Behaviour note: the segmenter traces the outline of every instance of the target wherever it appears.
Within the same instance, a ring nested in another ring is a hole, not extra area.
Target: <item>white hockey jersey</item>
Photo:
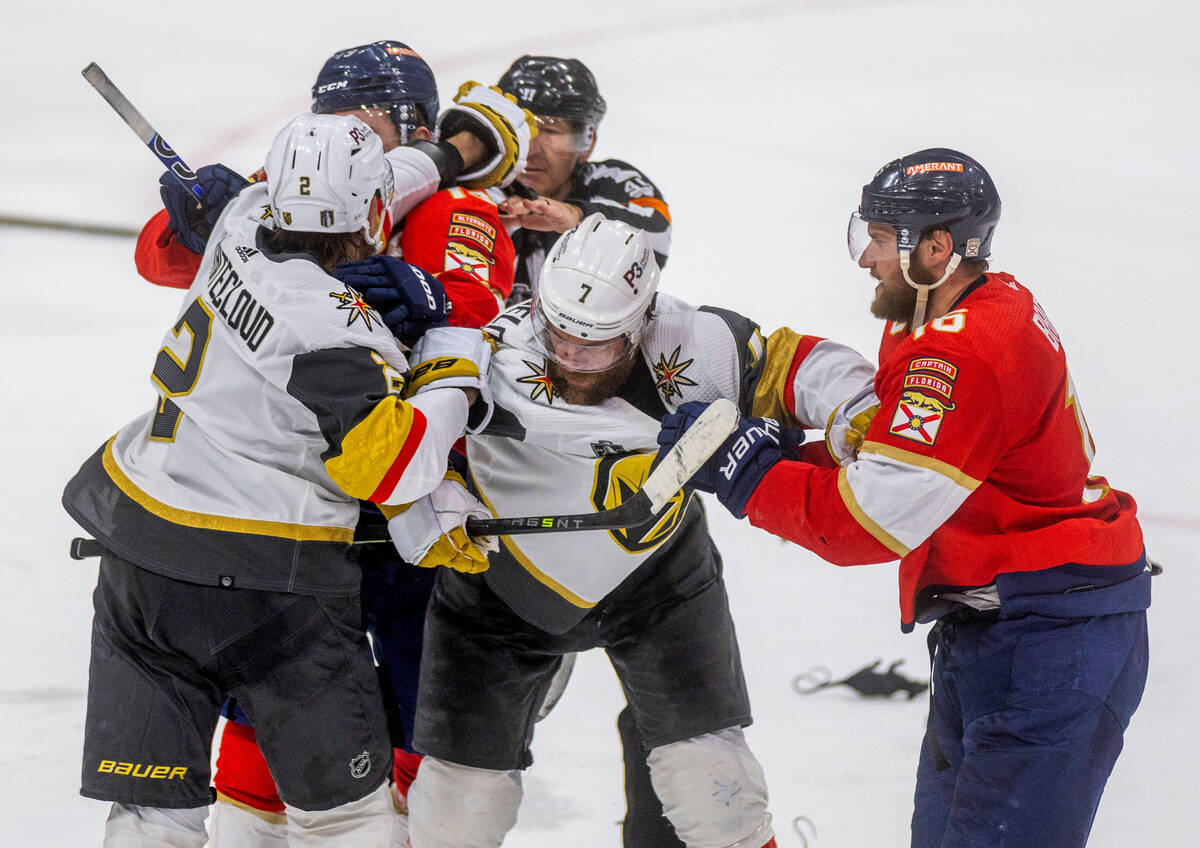
[[[67,510],[108,548],[146,569],[193,582],[315,594],[345,594],[357,591],[358,570],[346,557],[359,512],[357,498],[390,505],[410,502],[431,490],[443,477],[447,452],[464,429],[467,413],[466,395],[456,389],[431,390],[407,403],[400,398],[408,363],[392,334],[358,294],[323,271],[309,256],[269,254],[258,222],[266,205],[266,185],[253,183],[231,202],[212,233],[199,271],[158,354],[151,377],[160,396],[155,408],[121,429],[73,478],[63,498]]]
[[[660,292],[632,374],[617,394],[594,406],[568,405],[554,390],[532,334],[527,303],[509,309],[485,330],[496,343],[489,378],[496,405],[492,421],[483,433],[466,438],[472,489],[495,516],[523,516],[583,513],[612,508],[637,491],[651,469],[661,417],[684,402],[729,398],[746,413],[757,412],[755,399],[784,395],[781,387],[769,393],[763,383],[767,344],[755,323],[735,313],[708,307],[695,307]],[[679,570],[679,586],[686,582],[690,546],[709,543],[701,509],[688,493],[681,493],[650,522],[630,529],[504,536],[486,574],[489,586],[526,620],[550,632],[565,632],[641,568]],[[834,406],[869,382],[873,369],[860,355],[823,339],[817,356],[807,345],[808,369],[771,366],[776,382],[792,381],[790,424],[823,428]],[[819,373],[823,391],[810,393],[797,373]],[[779,349],[785,358],[795,352],[795,345]]]

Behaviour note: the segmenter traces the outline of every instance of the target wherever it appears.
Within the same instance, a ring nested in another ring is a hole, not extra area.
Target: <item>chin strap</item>
[[[917,299],[911,329],[914,332],[925,323],[925,317],[928,299],[930,291],[939,287],[954,273],[962,259],[961,255],[956,253],[951,256],[943,276],[937,281],[931,284],[919,284],[913,281],[909,274],[911,251],[902,249],[899,254],[903,277],[908,284],[917,290]]]

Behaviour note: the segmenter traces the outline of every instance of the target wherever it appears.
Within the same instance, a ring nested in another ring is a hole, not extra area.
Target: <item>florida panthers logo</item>
[[[889,428],[889,433],[927,445],[932,445],[936,441],[944,415],[954,406],[928,394],[911,390],[905,390],[899,402]]]

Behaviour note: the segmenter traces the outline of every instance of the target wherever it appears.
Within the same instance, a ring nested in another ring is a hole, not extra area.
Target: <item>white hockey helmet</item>
[[[284,230],[321,233],[361,232],[371,245],[381,247],[386,242],[390,225],[387,212],[394,190],[392,168],[384,156],[382,142],[376,133],[357,117],[305,113],[295,118],[277,134],[267,158],[265,168],[273,225]]]
[[[544,354],[569,370],[593,372],[607,369],[635,351],[647,323],[661,273],[647,234],[642,230],[594,212],[558,239],[541,271],[533,298],[532,322]]]

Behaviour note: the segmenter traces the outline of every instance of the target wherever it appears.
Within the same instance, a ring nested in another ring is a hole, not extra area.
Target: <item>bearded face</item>
[[[567,403],[586,406],[596,405],[617,394],[632,372],[637,357],[630,354],[608,369],[597,372],[580,372],[570,371],[551,359],[547,359],[547,372],[555,393],[563,398]]]

